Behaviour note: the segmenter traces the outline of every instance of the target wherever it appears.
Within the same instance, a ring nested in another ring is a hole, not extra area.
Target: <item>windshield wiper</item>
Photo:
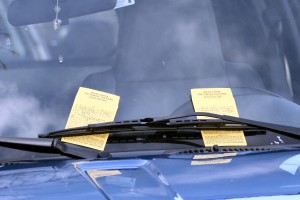
[[[72,158],[104,158],[111,157],[109,153],[105,152],[98,151],[93,149],[87,148],[80,146],[61,142],[58,138],[22,138],[18,137],[10,138],[0,137],[0,146],[9,148],[33,152],[41,153],[54,154],[58,154],[66,156]]]
[[[128,135],[134,136],[135,135],[153,135],[159,132],[169,133],[174,135],[174,132],[179,133],[189,133],[201,130],[250,130],[261,129],[284,134],[285,135],[293,137],[300,137],[300,128],[257,121],[242,118],[203,112],[194,112],[188,114],[159,118],[148,118],[128,121],[93,124],[86,126],[76,128],[66,129],[45,134],[39,134],[39,138],[53,138],[65,136],[86,135],[104,133],[109,133],[111,137],[115,136]],[[200,116],[215,118],[213,119],[185,119],[189,117],[195,117]]]
[[[198,134],[200,130],[231,130],[258,131],[270,131],[283,134],[284,135],[299,139],[300,137],[300,128],[262,122],[235,117],[201,112],[195,112],[189,114],[159,118],[148,118],[136,120],[117,122],[112,122],[96,124],[92,124],[87,126],[62,130],[39,135],[40,138],[0,138],[0,146],[34,152],[45,153],[59,154],[75,158],[106,158],[111,156],[108,152],[96,150],[72,144],[61,142],[60,138],[64,136],[82,135],[86,135],[102,133],[109,133],[111,138],[116,139],[124,137],[133,138],[141,138],[135,141],[138,142],[149,142],[166,143],[183,144],[198,147],[202,145],[179,138],[182,136],[186,136],[194,138],[198,138],[202,137]],[[211,117],[215,119],[188,119],[186,118],[198,116]]]

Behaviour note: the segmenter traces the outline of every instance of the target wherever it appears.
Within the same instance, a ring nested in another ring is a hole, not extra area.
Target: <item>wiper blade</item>
[[[59,154],[73,158],[93,158],[110,157],[110,153],[102,152],[88,148],[61,142],[58,138],[22,138],[18,137],[10,138],[0,137],[0,146],[9,148],[33,152],[42,153],[55,154]]]
[[[225,115],[220,115],[211,113],[201,112],[193,112],[195,113],[191,113],[184,115],[173,116],[164,118],[165,117],[159,118],[157,118],[153,121],[156,123],[170,122],[172,119],[176,119],[195,116],[200,116],[216,118],[224,121],[219,123],[227,122],[232,122],[236,124],[246,125],[246,126],[250,127],[263,129],[275,132],[279,132],[284,133],[295,136],[300,136],[300,128],[296,127],[289,126],[258,121],[242,118]],[[179,124],[179,121],[175,122]]]
[[[87,126],[62,130],[39,135],[40,138],[51,138],[67,136],[82,135],[86,135],[104,133],[110,133],[110,137],[119,134],[132,134],[134,133],[139,134],[147,132],[150,134],[154,133],[150,131],[174,131],[181,132],[179,131],[197,130],[216,129],[221,130],[226,129],[235,130],[262,129],[274,132],[279,132],[283,134],[291,136],[296,137],[300,136],[300,128],[281,125],[257,121],[241,118],[224,115],[220,115],[211,113],[201,112],[188,113],[188,114],[172,116],[160,118],[148,118],[137,120],[126,121],[116,122],[111,122],[95,124],[91,124]],[[213,119],[196,119],[188,120],[183,118],[193,117],[197,116],[201,116],[215,118]]]

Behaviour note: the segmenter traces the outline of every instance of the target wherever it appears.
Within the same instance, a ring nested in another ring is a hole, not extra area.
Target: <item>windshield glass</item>
[[[158,117],[194,112],[190,95],[192,88],[231,88],[235,99],[240,117],[260,121],[300,127],[300,80],[298,76],[300,72],[300,18],[299,14],[300,2],[296,0],[280,0],[276,1],[260,0],[136,0],[135,4],[115,9],[88,13],[67,19],[63,18],[65,12],[73,8],[71,3],[68,8],[60,4],[60,10],[54,10],[56,3],[61,4],[66,1],[49,1],[53,14],[50,22],[38,23],[40,16],[29,10],[24,9],[12,14],[8,8],[12,0],[1,0],[0,5],[0,106],[0,132],[1,136],[18,136],[35,137],[39,134],[64,128],[66,124],[72,105],[79,87],[91,88],[120,96],[120,103],[115,120],[125,120],[149,117]],[[26,18],[31,15],[36,21],[23,25],[14,26],[13,22]],[[82,1],[89,5],[93,1]],[[35,10],[43,9],[36,5]]]

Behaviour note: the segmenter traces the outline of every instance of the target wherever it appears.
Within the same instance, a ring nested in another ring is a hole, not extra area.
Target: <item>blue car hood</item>
[[[95,160],[75,160],[8,165],[0,167],[0,191],[1,199],[73,199],[179,199],[224,199],[269,196],[279,196],[279,200],[287,195],[297,195],[300,191],[300,174],[298,170],[300,163],[300,151],[268,151],[270,152],[234,153],[184,154],[161,156],[155,156],[139,158]]]

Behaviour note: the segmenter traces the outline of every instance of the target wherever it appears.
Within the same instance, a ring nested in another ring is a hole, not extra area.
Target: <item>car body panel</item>
[[[1,196],[5,199],[100,199],[203,199],[238,198],[268,196],[298,195],[300,188],[300,182],[298,170],[300,163],[300,151],[291,151],[241,152],[236,155],[223,153],[197,154],[180,154],[164,156],[149,156],[140,158],[95,160],[76,160],[12,165],[2,166],[0,173],[0,188]],[[102,171],[112,171],[114,173],[103,175]],[[91,171],[96,172],[96,177],[92,175]]]

